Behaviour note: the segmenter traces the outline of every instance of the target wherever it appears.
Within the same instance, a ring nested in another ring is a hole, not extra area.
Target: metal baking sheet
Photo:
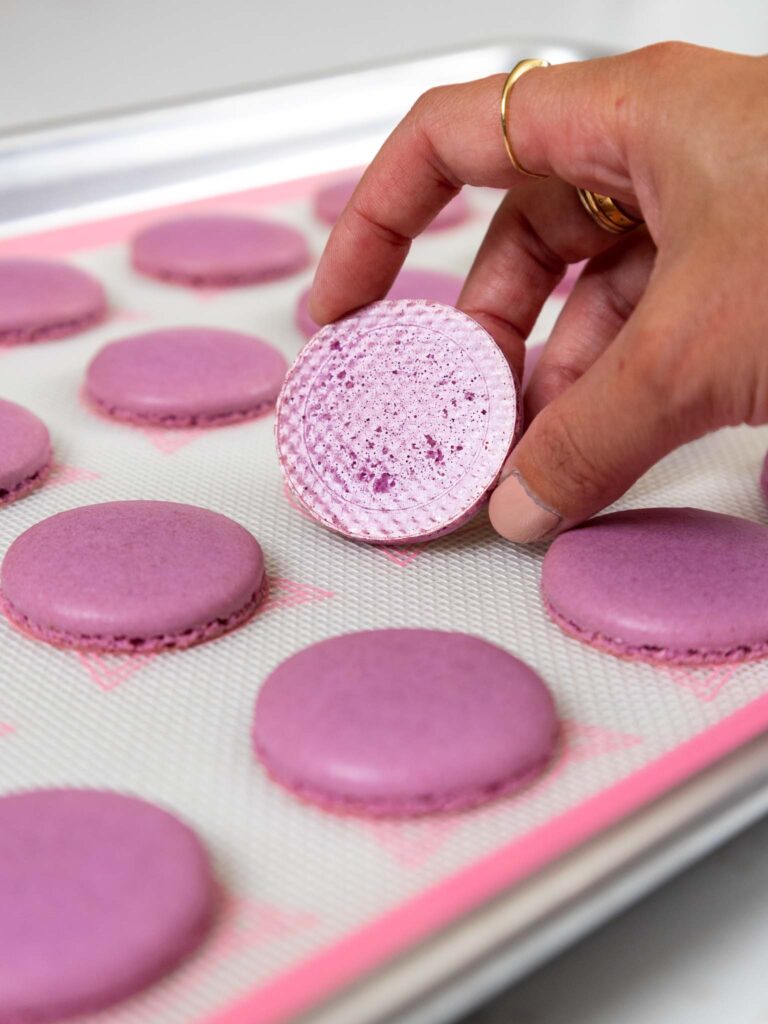
[[[277,468],[269,420],[213,432],[144,432],[94,419],[77,399],[86,360],[106,341],[127,332],[183,320],[254,330],[294,357],[301,345],[292,310],[308,274],[256,289],[194,293],[138,279],[127,266],[125,241],[139,225],[178,208],[222,208],[266,213],[298,225],[319,255],[326,232],[311,216],[311,195],[329,175],[366,162],[393,123],[428,85],[501,71],[532,52],[560,61],[583,54],[528,40],[164,110],[0,140],[0,253],[27,252],[68,258],[94,271],[108,287],[113,313],[107,324],[74,340],[0,352],[0,393],[35,408],[52,426],[59,466],[50,487],[2,512],[0,554],[23,528],[62,508],[120,497],[167,497],[219,508],[246,524],[264,543],[273,586],[270,604],[247,629],[201,649],[154,659],[99,659],[43,648],[1,626],[0,783],[3,789],[57,783],[112,785],[167,803],[194,824],[211,848],[226,897],[220,925],[201,954],[164,984],[102,1017],[111,1022],[342,1022],[446,1021],[460,1014],[763,812],[768,799],[766,664],[674,672],[617,661],[562,638],[541,611],[537,583],[542,551],[523,551],[497,540],[482,517],[460,534],[418,549],[371,549],[324,533],[288,503]],[[465,815],[388,826],[330,817],[296,803],[269,783],[249,755],[247,736],[252,700],[267,670],[297,647],[347,628],[392,624],[427,625],[481,632],[538,667],[555,692],[565,723],[564,749],[547,776],[520,797]],[[693,504],[766,521],[756,482],[768,432],[740,428],[686,447],[649,473],[620,504]],[[475,215],[466,227],[416,241],[411,264],[464,272],[497,199],[480,190],[470,196]],[[562,301],[549,302],[532,339],[545,337]]]

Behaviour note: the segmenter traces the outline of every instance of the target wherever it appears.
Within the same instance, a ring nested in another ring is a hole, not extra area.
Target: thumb
[[[524,544],[540,540],[590,517],[624,493],[649,467],[676,447],[720,425],[717,404],[712,402],[712,389],[706,386],[717,349],[725,350],[699,320],[704,303],[685,296],[693,281],[701,282],[701,273],[688,265],[679,267],[680,274],[654,279],[635,311],[609,347],[574,385],[539,412],[504,466],[500,483],[491,497],[489,512],[492,525],[504,538]],[[702,337],[712,357],[703,353]]]

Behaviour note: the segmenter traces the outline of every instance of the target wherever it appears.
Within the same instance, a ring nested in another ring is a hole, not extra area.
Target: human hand
[[[619,497],[646,470],[675,447],[725,425],[768,423],[768,289],[764,284],[768,217],[768,60],[666,42],[616,57],[532,70],[519,79],[510,95],[507,126],[516,156],[525,168],[549,176],[537,180],[516,172],[507,157],[499,123],[499,99],[505,75],[436,89],[423,95],[381,148],[332,232],[315,277],[310,313],[321,325],[386,294],[416,237],[465,183],[507,189],[469,273],[458,306],[488,329],[521,377],[525,342],[542,306],[570,263],[590,260],[561,312],[526,394],[527,431],[507,461],[489,506],[492,524],[507,539],[529,543],[584,520]],[[645,220],[645,226],[620,237],[603,231],[582,209],[574,185],[608,195]]]

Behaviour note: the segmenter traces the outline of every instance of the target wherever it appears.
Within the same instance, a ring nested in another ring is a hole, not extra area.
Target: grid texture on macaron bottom
[[[353,538],[382,543],[416,542],[451,532],[470,519],[486,498],[516,437],[520,416],[517,384],[502,353],[481,325],[453,308],[418,300],[382,301],[323,329],[311,340],[289,372],[278,400],[277,438],[279,454],[289,487],[309,513],[328,527]]]

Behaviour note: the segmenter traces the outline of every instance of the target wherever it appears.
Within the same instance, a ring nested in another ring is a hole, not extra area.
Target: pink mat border
[[[455,874],[310,957],[206,1018],[197,1024],[282,1024],[328,997],[416,943],[514,885],[753,738],[768,728],[768,694],[764,694],[718,723],[605,790]],[[50,230],[15,238],[0,239],[0,255],[55,257],[123,242],[161,212],[171,214],[202,209],[245,210],[304,198],[320,185],[341,176],[339,171],[288,182]]]

